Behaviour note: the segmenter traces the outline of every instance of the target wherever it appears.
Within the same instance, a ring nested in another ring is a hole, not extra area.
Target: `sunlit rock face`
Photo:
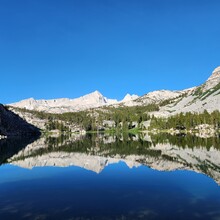
[[[218,84],[220,83],[220,66],[216,68],[215,68],[213,72],[212,73],[212,74],[205,83],[203,90],[206,91],[213,88],[214,87]]]
[[[180,113],[192,112],[201,113],[205,111],[203,110],[207,110],[208,112],[212,112],[220,109],[220,67],[217,67],[212,73],[211,75],[205,83],[199,86],[186,90],[185,89],[185,94],[182,95],[173,100],[171,104],[168,104],[164,106],[162,106],[158,112],[153,112],[152,114],[157,117],[166,117]]]

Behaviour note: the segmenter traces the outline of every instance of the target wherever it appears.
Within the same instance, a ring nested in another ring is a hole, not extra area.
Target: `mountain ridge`
[[[53,113],[57,113],[72,112],[90,109],[90,108],[94,108],[108,105],[112,105],[117,104],[122,102],[123,103],[137,98],[140,96],[127,94],[123,100],[121,101],[116,100],[118,99],[110,99],[104,96],[97,90],[93,92],[80,97],[72,99],[68,98],[51,99],[47,100],[44,99],[36,100],[34,98],[30,98],[13,103],[7,105],[20,108],[24,108],[30,110],[43,111]]]
[[[151,113],[156,116],[160,117],[165,117],[182,112],[201,112],[205,110],[210,112],[216,110],[220,108],[220,66],[215,68],[211,75],[202,85],[182,90],[170,91],[172,90],[158,90],[150,92],[141,96],[127,94],[120,102],[116,99],[110,99],[104,96],[97,90],[93,92],[75,99],[63,98],[46,100],[42,99],[40,100],[36,100],[32,98],[26,99],[15,103],[9,104],[9,106],[23,108],[30,110],[42,111],[50,113],[58,113],[73,112],[82,111],[94,108],[97,108],[105,106],[112,106],[116,107],[125,106],[138,106],[154,104],[158,104],[160,108],[158,112]],[[165,104],[162,106],[160,106],[164,101],[168,101],[172,101],[172,104]]]
[[[156,113],[157,112],[151,113],[158,117],[166,117],[177,114],[181,113],[192,112],[197,113],[201,113],[205,111],[212,112],[220,109],[220,67],[216,67],[218,68],[215,68],[210,77],[201,85],[192,88],[184,91],[186,92],[182,94],[182,96],[177,97],[172,103],[161,107],[159,111]]]

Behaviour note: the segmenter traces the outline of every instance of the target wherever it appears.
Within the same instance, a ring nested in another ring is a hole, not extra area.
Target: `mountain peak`
[[[140,96],[133,94],[134,95],[130,95],[129,93],[127,94],[126,95],[122,101],[123,102],[131,101],[136,99]]]
[[[89,100],[97,100],[99,102],[105,102],[105,97],[97,90],[93,92],[83,96],[81,98]]]
[[[97,90],[93,92],[75,99],[62,98],[58,99],[44,100],[36,100],[32,98],[20,101],[20,102],[9,104],[10,105],[15,107],[28,109],[30,110],[43,111],[53,113],[57,113],[72,112],[84,110],[92,108],[94,108],[117,103],[117,100],[108,99],[102,95],[99,91],[98,92]]]
[[[204,85],[205,85],[203,90],[205,91],[210,89],[214,87],[218,84],[220,83],[220,66],[216,68],[215,68],[213,72],[212,73],[212,74],[205,83]]]
[[[81,98],[85,97],[83,98],[103,98],[104,96],[97,90],[93,92],[92,92],[81,97]]]
[[[104,96],[97,90],[95,90],[95,91],[89,94],[89,95],[102,96]]]
[[[213,73],[216,72],[220,72],[220,66],[218,66],[218,67],[214,69]]]
[[[216,68],[215,68],[213,72],[212,73],[212,74],[208,79],[207,81],[214,80],[218,78],[220,78],[220,66]]]

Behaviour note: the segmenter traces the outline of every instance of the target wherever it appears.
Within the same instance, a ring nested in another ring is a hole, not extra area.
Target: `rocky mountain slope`
[[[20,117],[11,111],[7,109],[7,108],[0,104],[0,135],[3,136],[24,136],[35,135],[39,135],[40,133],[39,129],[32,125],[28,123]]]
[[[180,96],[186,92],[184,91],[178,91],[162,90],[158,90],[160,91],[156,91],[150,92],[133,101],[133,105],[148,105],[153,103],[158,104],[166,100],[168,100],[176,98]]]
[[[185,90],[180,96],[173,100],[172,100],[170,104],[161,107],[159,112],[152,113],[156,116],[168,116],[177,114],[183,112],[183,113],[190,112],[195,112],[200,113],[207,109],[208,112],[212,112],[220,109],[220,67],[219,67],[214,70],[212,74],[205,83],[201,85],[188,90]]]

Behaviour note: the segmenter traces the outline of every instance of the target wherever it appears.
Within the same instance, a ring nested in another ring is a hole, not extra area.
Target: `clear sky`
[[[150,91],[162,89],[178,90],[201,84],[208,78],[214,68],[220,65],[220,0],[214,0],[0,0],[0,102],[5,104],[31,97],[39,99],[59,98],[63,97],[74,98],[98,90],[107,97],[121,99],[127,93],[142,95]]]

